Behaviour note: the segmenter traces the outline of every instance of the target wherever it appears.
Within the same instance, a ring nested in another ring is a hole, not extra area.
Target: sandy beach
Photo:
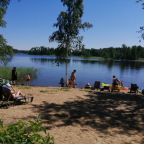
[[[0,117],[4,122],[6,124],[13,123],[19,120],[28,120],[37,118],[39,116],[47,130],[54,138],[56,144],[144,144],[144,96],[132,94],[115,93],[111,94],[112,93],[102,92],[104,93],[89,90],[79,89],[75,89],[44,87],[34,87],[22,86],[18,86],[14,89],[19,89],[28,96],[33,96],[34,100],[32,103],[13,106],[11,106],[7,109],[1,108],[0,111]]]

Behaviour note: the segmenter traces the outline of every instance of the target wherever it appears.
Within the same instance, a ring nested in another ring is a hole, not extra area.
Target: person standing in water
[[[76,70],[72,70],[74,71],[71,73],[70,81],[71,80],[72,87],[75,88],[76,82]]]

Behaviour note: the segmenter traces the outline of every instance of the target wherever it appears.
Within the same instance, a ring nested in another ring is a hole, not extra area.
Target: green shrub
[[[0,144],[54,144],[54,140],[53,137],[46,133],[46,130],[43,126],[42,128],[42,124],[40,120],[30,121],[26,122],[22,121],[18,121],[17,123],[8,125],[9,126],[4,126],[2,121],[0,119]]]

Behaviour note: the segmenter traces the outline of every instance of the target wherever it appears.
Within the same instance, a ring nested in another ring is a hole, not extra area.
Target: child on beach
[[[25,77],[26,85],[30,85],[31,78],[30,74],[27,74]]]
[[[64,87],[64,79],[63,76],[60,80],[59,85],[60,83],[61,87]]]

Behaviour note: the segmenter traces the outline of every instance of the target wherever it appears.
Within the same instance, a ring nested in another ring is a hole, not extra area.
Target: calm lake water
[[[68,66],[68,75],[70,76],[71,73],[73,69],[77,69],[76,77],[77,75],[77,86],[80,87],[84,87],[85,84],[89,82],[90,84],[94,84],[95,81],[98,80],[102,82],[109,83],[113,82],[112,81],[112,76],[115,75],[121,80],[123,81],[124,85],[128,86],[132,83],[136,83],[138,84],[140,88],[144,88],[144,63],[140,62],[130,62],[122,61],[124,62],[116,61],[117,62],[109,61],[99,61],[95,59],[88,59],[77,57],[71,57]],[[14,56],[12,60],[8,63],[8,66],[13,67],[13,66],[20,67],[32,67],[37,69],[37,78],[32,81],[32,85],[45,86],[58,86],[59,81],[61,77],[65,77],[65,64],[63,63],[58,65],[55,61],[55,57],[53,56],[36,56],[19,54]]]

